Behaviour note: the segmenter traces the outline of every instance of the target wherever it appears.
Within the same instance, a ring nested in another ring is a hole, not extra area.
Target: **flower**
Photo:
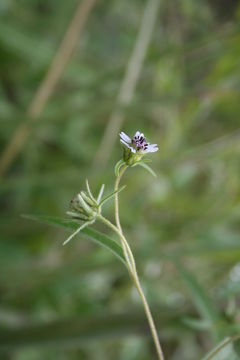
[[[129,136],[123,132],[120,133],[120,141],[123,146],[124,146],[123,161],[125,163],[129,166],[134,166],[139,163],[144,155],[148,153],[152,153],[158,151],[158,147],[157,144],[153,144],[147,143],[144,134],[137,131],[132,139]]]
[[[151,153],[155,152],[159,150],[157,144],[153,144],[147,143],[144,134],[137,131],[132,139],[127,135],[123,132],[120,133],[120,142],[133,153],[136,154],[136,153],[141,154]]]

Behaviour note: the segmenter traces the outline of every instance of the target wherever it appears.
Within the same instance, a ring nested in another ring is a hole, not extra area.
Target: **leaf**
[[[85,237],[106,248],[112,252],[115,256],[123,262],[126,267],[126,264],[121,246],[117,242],[106,235],[102,233],[91,228],[84,228],[80,233]],[[69,230],[76,230],[79,226],[78,222],[72,220],[42,215],[34,215],[24,214],[23,217],[31,220],[38,221],[50,225],[55,226],[62,227]]]
[[[225,339],[221,342],[203,358],[201,359],[204,360],[235,360],[239,359],[239,358],[235,351],[234,352],[233,342],[239,339],[239,336],[235,336],[237,337],[230,337]]]
[[[222,320],[210,298],[208,296],[206,292],[201,286],[196,279],[193,274],[189,272],[177,262],[175,262],[177,269],[183,280],[187,286],[192,296],[192,299],[196,307],[204,320],[208,322],[211,326],[209,330],[211,331],[214,340],[219,340],[221,337],[217,325],[221,324]]]
[[[97,204],[99,204],[101,200],[102,196],[104,192],[105,185],[103,183],[102,185],[99,192],[97,199]]]
[[[89,183],[87,178],[86,180],[86,186],[88,194],[92,201],[95,202],[95,199],[90,189]]]
[[[144,162],[142,161],[140,161],[136,163],[136,167],[138,165],[142,167],[148,171],[152,176],[157,177],[157,176],[153,169],[148,165]]]
[[[127,185],[123,185],[121,188],[113,192],[102,200],[99,205],[101,206],[107,201],[111,198],[117,193],[120,193],[126,186]]]
[[[119,174],[120,169],[124,163],[125,163],[123,159],[122,159],[118,161],[115,166],[114,170],[115,176],[118,176]]]
[[[70,242],[72,238],[73,238],[81,231],[86,227],[92,224],[93,222],[94,224],[94,219],[92,222],[88,221],[89,222],[85,222],[74,232],[63,242],[63,245],[65,245]]]

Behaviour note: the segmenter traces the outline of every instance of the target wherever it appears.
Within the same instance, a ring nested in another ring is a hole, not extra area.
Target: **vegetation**
[[[234,360],[240,358],[239,334],[240,256],[239,227],[240,209],[239,123],[240,53],[240,8],[237,1],[193,0],[166,1],[150,0],[94,1],[90,0],[2,0],[0,4],[0,147],[1,238],[0,245],[0,359],[13,360],[113,360],[147,360],[156,358],[154,346],[139,297],[129,279],[117,235],[99,222],[81,232],[66,246],[61,245],[76,227],[71,221],[63,222],[71,200],[84,186],[87,177],[95,195],[104,182],[107,195],[113,192],[114,166],[123,154],[119,141],[119,131],[133,135],[139,128],[153,144],[158,144],[160,150],[151,157],[151,166],[158,176],[154,178],[141,167],[129,168],[120,185],[128,185],[119,195],[121,223],[134,254],[143,289],[152,311],[165,357],[169,360],[193,360],[197,359]],[[110,200],[103,208],[103,215],[114,223],[114,203]]]

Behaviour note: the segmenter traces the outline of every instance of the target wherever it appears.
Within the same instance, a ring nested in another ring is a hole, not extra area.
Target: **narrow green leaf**
[[[63,245],[65,245],[71,241],[71,239],[72,239],[81,231],[86,227],[90,225],[90,224],[94,222],[86,222],[84,223],[74,232],[63,242]]]
[[[90,189],[89,183],[87,178],[86,180],[86,186],[89,197],[91,198],[93,202],[97,202],[96,201]]]
[[[102,233],[91,228],[85,228],[81,230],[80,236],[82,235],[87,238],[104,247],[111,251],[112,253],[126,265],[126,264],[121,246],[117,242],[106,235]],[[62,227],[66,229],[76,231],[79,227],[79,222],[72,220],[54,217],[50,216],[38,215],[30,215],[26,214],[28,215],[23,215],[24,218],[32,220],[37,221],[50,225],[55,226]]]
[[[99,204],[101,200],[102,196],[104,192],[105,185],[103,183],[102,185],[99,192],[97,199],[97,204]]]
[[[116,164],[114,169],[115,175],[116,176],[120,175],[119,174],[119,171],[123,164],[125,163],[123,159],[119,160]]]
[[[123,186],[119,189],[115,191],[106,197],[101,201],[99,205],[102,205],[111,198],[117,193],[119,193],[127,186],[125,185]]]
[[[203,358],[201,359],[204,360],[235,360],[240,359],[234,350],[233,343],[239,339],[239,336],[235,336],[237,337],[230,337],[225,339],[221,342]]]
[[[218,340],[222,337],[219,332],[219,326],[222,322],[221,318],[216,308],[207,294],[203,287],[199,284],[197,280],[192,273],[188,272],[183,266],[176,262],[175,261],[176,268],[177,266],[178,271],[189,290],[191,294],[194,303],[200,314],[204,320],[211,324],[210,330],[214,341]]]
[[[142,167],[148,171],[152,176],[157,177],[157,176],[153,169],[148,165],[144,162],[142,161],[140,161],[136,163],[136,167],[138,165]]]

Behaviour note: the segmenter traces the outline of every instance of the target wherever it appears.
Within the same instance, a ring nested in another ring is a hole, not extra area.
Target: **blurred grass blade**
[[[218,324],[221,324],[221,318],[216,309],[215,305],[214,305],[204,289],[198,282],[192,273],[189,272],[178,263],[175,264],[181,277],[191,293],[192,299],[194,303],[200,314],[204,320],[211,324],[211,326],[209,330],[211,333],[214,341],[220,341],[221,337]]]
[[[126,265],[124,257],[121,246],[114,240],[102,233],[91,228],[85,228],[81,231],[80,236],[82,235],[87,238],[104,247],[111,251],[112,253]],[[24,214],[23,217],[31,220],[38,221],[50,225],[55,226],[62,227],[69,230],[75,230],[79,227],[79,223],[75,221],[66,219],[49,216],[39,215],[28,215]]]
[[[238,360],[239,358],[235,351],[234,352],[233,342],[239,339],[239,335],[235,337],[227,338],[225,339],[221,342],[203,358],[201,359],[204,360]]]
[[[194,330],[201,331],[205,330],[209,330],[211,326],[211,322],[210,324],[209,321],[205,320],[191,318],[189,317],[185,317],[187,318],[183,318],[182,321],[183,323]]]

